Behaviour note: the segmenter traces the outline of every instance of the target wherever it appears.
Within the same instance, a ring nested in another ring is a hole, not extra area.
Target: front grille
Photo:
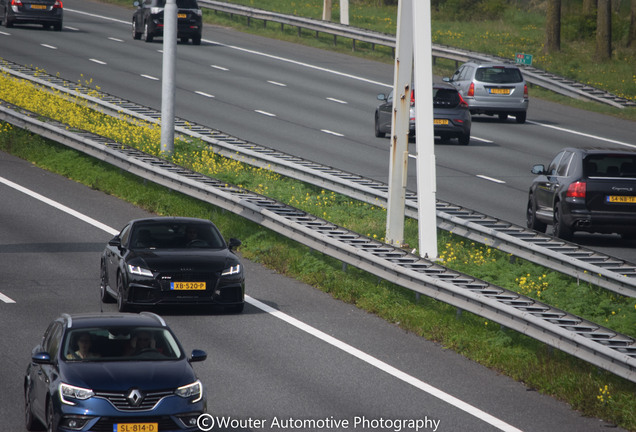
[[[96,392],[96,397],[100,397],[106,399],[117,409],[121,411],[128,412],[145,411],[152,410],[160,400],[175,393],[170,390],[168,391],[163,391],[149,392],[145,393],[141,392],[141,401],[132,402],[129,398],[130,392]]]
[[[91,432],[113,432],[115,424],[134,423],[158,423],[158,431],[167,430],[177,430],[182,429],[169,417],[163,416],[161,417],[149,417],[121,418],[103,417],[91,428]]]

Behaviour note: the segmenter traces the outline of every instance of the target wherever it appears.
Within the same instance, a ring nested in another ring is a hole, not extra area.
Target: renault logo
[[[132,389],[126,398],[131,406],[136,407],[138,407],[142,402],[144,398],[144,395],[137,389]]]

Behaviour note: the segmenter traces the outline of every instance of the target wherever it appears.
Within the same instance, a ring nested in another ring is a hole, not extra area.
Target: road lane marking
[[[613,144],[615,144],[632,148],[636,148],[636,145],[627,143],[625,142],[602,137],[565,128],[533,121],[527,121],[527,123],[533,124],[539,126],[556,130],[572,134],[602,141]]]
[[[4,302],[5,303],[11,304],[12,303],[16,303],[14,300],[7,296],[1,293],[0,294],[0,300]]]
[[[101,65],[106,65],[107,63],[103,61],[96,59],[92,58],[88,59],[92,62],[94,62]]]
[[[160,79],[156,77],[145,74],[141,74],[142,77],[152,80],[159,81]]]
[[[229,71],[229,69],[221,66],[215,65],[211,65],[212,68],[224,71]]]
[[[268,80],[267,82],[274,85],[282,87],[287,87],[287,85],[286,84],[274,81]]]
[[[332,101],[341,104],[347,104],[347,102],[345,101],[330,97],[325,98],[330,101]]]
[[[501,184],[505,184],[506,182],[502,180],[497,179],[483,175],[475,175],[479,178],[480,178],[496,183]]]
[[[246,295],[245,301],[255,307],[343,351],[348,353],[372,366],[441,400],[505,432],[522,432],[522,431],[483,411],[388,364],[303,322]],[[96,227],[112,235],[116,235],[120,232],[66,206],[8,180],[0,176],[0,182],[47,204]]]
[[[206,97],[210,98],[214,98],[216,96],[200,91],[195,91],[196,94]]]
[[[57,50],[58,48],[54,46],[46,44],[41,44],[41,46],[45,47],[50,49]]]
[[[340,137],[344,137],[344,134],[343,134],[329,130],[325,129],[321,129],[322,132],[332,135]]]
[[[270,113],[266,111],[260,110],[253,110],[257,113],[265,115],[271,117],[276,117],[276,115],[272,113]]]

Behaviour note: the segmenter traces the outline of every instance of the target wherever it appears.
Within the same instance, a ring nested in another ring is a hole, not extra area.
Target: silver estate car
[[[506,120],[509,115],[516,118],[517,123],[524,123],[526,119],[526,114],[529,104],[527,84],[519,68],[513,64],[503,63],[484,63],[471,61],[461,65],[450,78],[444,78],[444,81],[449,82],[454,85],[469,106],[471,114],[497,115],[500,120]]]

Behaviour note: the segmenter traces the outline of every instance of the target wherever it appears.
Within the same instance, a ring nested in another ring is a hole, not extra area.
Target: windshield
[[[212,248],[217,249],[225,247],[225,243],[218,229],[212,223],[168,222],[150,223],[136,224],[133,228],[131,236],[131,248],[136,249],[169,249],[192,248]]]
[[[67,333],[63,346],[63,357],[68,361],[83,361],[162,360],[175,360],[182,357],[182,353],[177,342],[173,336],[167,329],[152,327],[111,327],[105,328],[98,327],[73,330]]]
[[[503,67],[483,67],[476,70],[475,80],[483,82],[497,84],[504,84],[519,83],[523,81],[522,73],[517,68]]]

